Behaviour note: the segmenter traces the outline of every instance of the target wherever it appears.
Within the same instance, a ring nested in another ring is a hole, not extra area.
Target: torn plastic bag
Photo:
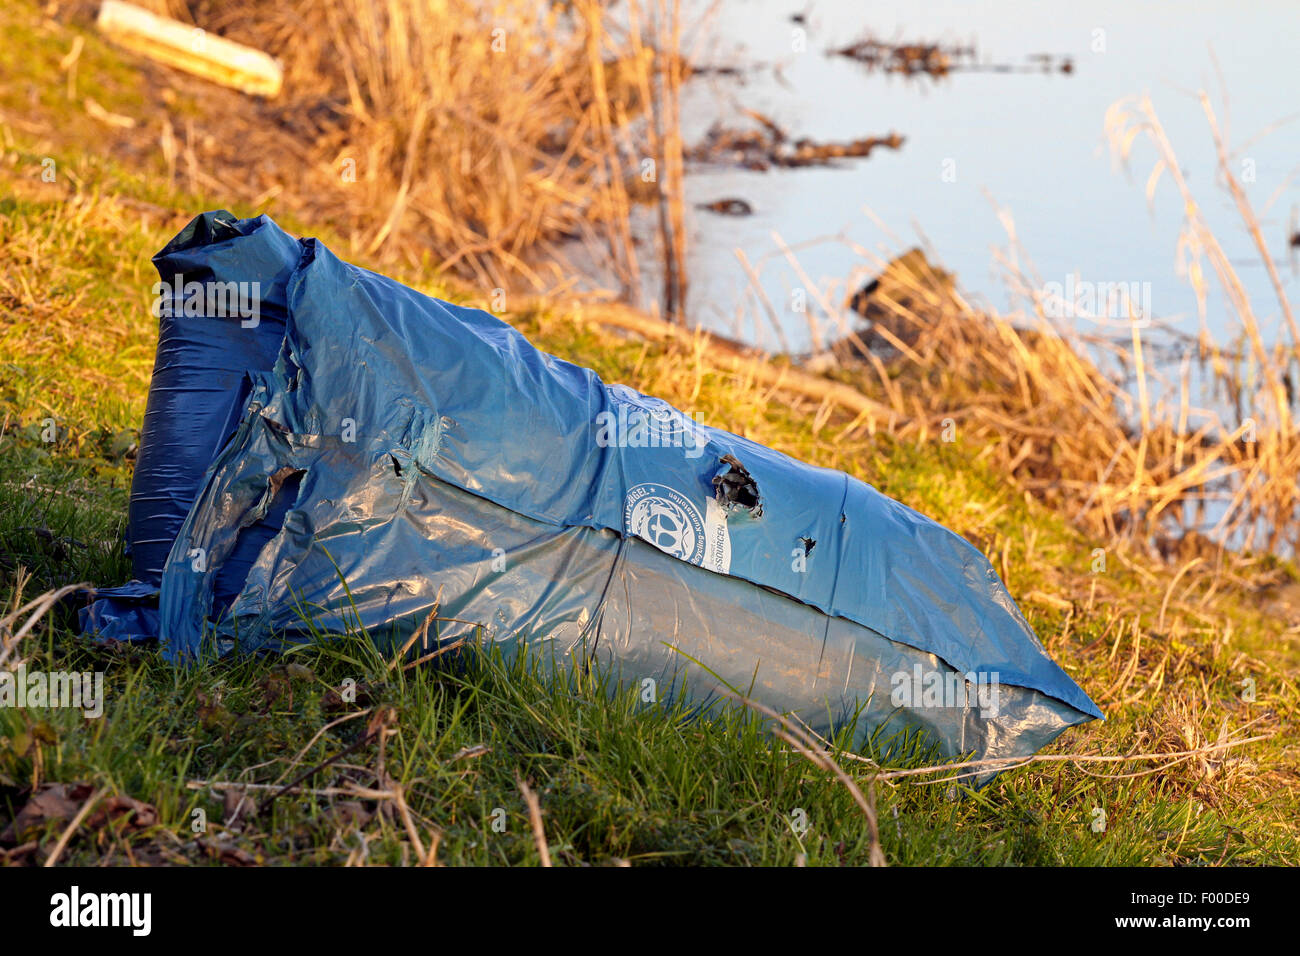
[[[945,753],[993,757],[1031,754],[1070,726],[1101,716],[1095,705],[1047,655],[985,558],[959,536],[843,473],[808,466],[743,438],[700,425],[668,405],[534,349],[521,335],[489,314],[444,303],[339,260],[316,240],[305,240],[287,287],[286,333],[274,369],[250,372],[251,390],[239,425],[214,462],[168,557],[161,588],[161,639],[172,660],[194,659],[201,653],[272,649],[310,638],[304,615],[326,631],[356,619],[376,639],[393,646],[424,621],[441,596],[439,616],[477,623],[445,627],[438,640],[470,639],[599,659],[627,681],[655,680],[660,690],[707,703],[728,683],[826,733],[856,712],[858,742],[879,732],[926,730]],[[229,602],[219,593],[234,559],[252,540],[257,554]]]

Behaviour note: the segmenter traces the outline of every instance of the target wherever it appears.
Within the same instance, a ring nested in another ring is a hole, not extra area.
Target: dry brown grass
[[[576,0],[567,4],[540,4],[532,0],[252,0],[248,2],[151,0],[154,8],[269,51],[285,63],[285,91],[269,108],[308,160],[301,184],[286,184],[286,194],[305,200],[302,218],[335,223],[362,255],[431,263],[469,278],[484,290],[523,286],[540,292],[572,283],[571,259],[582,258],[586,271],[610,276],[633,301],[641,292],[641,270],[631,224],[635,201],[658,205],[660,255],[681,275],[681,147],[675,102],[684,69],[679,56],[660,53],[678,48],[680,15],[675,0]],[[665,310],[676,315],[682,292],[677,279],[665,285]]]

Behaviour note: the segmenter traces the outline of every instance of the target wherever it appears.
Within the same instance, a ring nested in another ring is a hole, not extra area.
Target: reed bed
[[[684,292],[680,144],[676,99],[685,68],[677,53],[682,23],[678,0],[574,0],[563,4],[540,0],[257,0],[151,0],[154,9],[261,48],[283,61],[286,87],[279,99],[262,107],[306,161],[299,184],[285,184],[281,201],[299,204],[301,218],[332,223],[352,238],[354,254],[430,265],[459,274],[484,290],[551,292],[570,284],[575,273],[600,276],[636,303],[644,290],[632,209],[643,202],[656,210],[655,255],[668,265],[663,304],[668,315],[679,316]]]
[[[1300,347],[1292,311],[1255,213],[1229,166],[1230,153],[1208,98],[1201,99],[1218,154],[1218,174],[1271,276],[1283,336],[1268,335],[1236,269],[1199,210],[1204,197],[1194,196],[1149,98],[1118,102],[1107,115],[1107,134],[1119,160],[1129,162],[1142,141],[1156,152],[1148,192],[1167,174],[1187,210],[1178,250],[1201,305],[1202,332],[1188,340],[1132,315],[1120,338],[1086,335],[1055,318],[1008,216],[1010,247],[999,259],[1028,308],[1012,316],[974,307],[962,297],[949,277],[920,256],[920,268],[890,268],[888,284],[871,295],[870,343],[825,290],[816,294],[822,311],[840,330],[837,376],[882,399],[891,409],[890,427],[901,434],[955,440],[969,433],[1007,475],[1029,492],[1063,512],[1090,533],[1131,542],[1171,560],[1213,559],[1224,546],[1247,552],[1294,553],[1299,541],[1300,439],[1292,408],[1292,389]],[[1212,339],[1204,327],[1214,279],[1238,349]],[[790,249],[781,244],[786,258],[798,265]],[[861,248],[881,268],[888,264]]]

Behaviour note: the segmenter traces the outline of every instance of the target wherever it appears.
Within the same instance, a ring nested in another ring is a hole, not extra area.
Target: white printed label
[[[706,540],[703,567],[724,574],[729,573],[731,558],[731,547],[727,522],[727,513],[714,498],[709,498],[706,506],[705,529],[704,533]]]
[[[625,533],[643,540],[672,557],[721,573],[729,573],[731,549],[725,511],[711,497],[706,503],[706,514],[702,516],[698,507],[677,490],[654,483],[642,483],[630,489],[625,500]]]

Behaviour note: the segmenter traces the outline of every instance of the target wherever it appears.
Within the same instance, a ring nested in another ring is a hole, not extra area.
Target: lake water
[[[925,237],[970,297],[1006,311],[1013,304],[990,251],[1007,240],[990,199],[1009,212],[1043,282],[1146,282],[1155,319],[1193,335],[1200,327],[1195,297],[1175,264],[1182,205],[1167,177],[1149,210],[1143,191],[1155,154],[1139,144],[1130,174],[1114,166],[1102,125],[1108,105],[1122,97],[1149,91],[1201,206],[1247,285],[1261,320],[1278,335],[1280,311],[1264,271],[1225,191],[1216,185],[1213,142],[1194,92],[1208,89],[1235,148],[1234,167],[1254,203],[1290,294],[1299,286],[1286,244],[1299,191],[1288,180],[1300,163],[1300,124],[1294,118],[1300,81],[1300,6],[1292,2],[1211,3],[1097,2],[1084,5],[999,0],[979,3],[866,2],[843,0],[722,0],[702,29],[687,35],[698,62],[750,66],[741,77],[707,76],[691,80],[682,99],[688,144],[699,138],[714,120],[744,128],[738,107],[760,111],[797,138],[849,140],[896,131],[907,139],[900,150],[881,149],[839,167],[753,172],[721,167],[687,168],[689,311],[692,322],[778,349],[780,341],[758,308],[734,249],[761,263],[761,282],[777,310],[791,349],[810,347],[807,317],[793,310],[791,291],[804,283],[778,254],[773,232],[800,249],[797,257],[814,284],[839,283],[839,305],[847,279],[866,265],[861,254],[838,241],[813,242],[839,234],[887,258]],[[1026,66],[1034,53],[1070,57],[1073,73],[959,71],[939,80],[884,74],[826,52],[869,34],[885,40],[974,44],[981,61]],[[749,217],[719,216],[693,205],[729,197],[745,198],[756,211]],[[1207,325],[1218,338],[1231,332],[1218,299],[1211,297]],[[1214,58],[1218,58],[1231,109],[1224,115]],[[689,22],[699,22],[709,3],[687,3]],[[791,14],[805,12],[803,52]]]

